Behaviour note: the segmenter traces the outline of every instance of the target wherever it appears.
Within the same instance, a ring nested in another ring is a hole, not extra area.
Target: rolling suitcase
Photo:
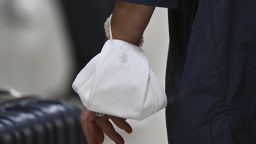
[[[28,97],[26,98],[14,99],[6,101],[0,103],[0,140],[1,144],[84,144],[84,139],[82,133],[81,127],[79,122],[79,118],[80,110],[64,102],[60,101],[56,101],[44,100],[34,97]]]
[[[0,143],[3,144],[15,144],[14,138],[15,140],[15,138],[11,132],[8,128],[5,123],[0,120]]]
[[[77,109],[64,102],[58,101],[37,101],[39,102],[35,103],[38,107],[40,105],[44,107],[55,106],[57,109],[57,105],[59,110],[59,111],[62,116],[64,122],[68,124],[66,126],[67,132],[66,130],[67,140],[68,144],[76,144],[81,143],[81,139],[83,139],[82,134],[82,132],[79,119],[80,112],[81,111]]]

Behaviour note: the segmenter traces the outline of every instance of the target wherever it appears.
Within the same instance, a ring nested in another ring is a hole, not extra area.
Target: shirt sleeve
[[[162,7],[176,9],[178,8],[178,1],[180,0],[124,0],[122,1],[126,1],[128,2],[140,4],[153,6],[158,7]]]

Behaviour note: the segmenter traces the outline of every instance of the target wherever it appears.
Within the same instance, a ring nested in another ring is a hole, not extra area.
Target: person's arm
[[[125,41],[133,44],[138,45],[151,17],[154,10],[154,7],[135,4],[130,3],[122,1],[117,1],[112,17],[111,25],[113,38]],[[94,112],[86,110],[81,114],[81,122],[84,133],[88,144],[102,144],[104,140],[103,132],[111,138],[115,143],[120,144],[124,144],[124,141],[121,135],[116,132],[110,120],[118,127],[124,130],[128,133],[132,132],[131,126],[127,123],[125,119],[108,115],[100,117],[96,117]]]
[[[118,1],[115,6],[113,14],[111,23],[113,38],[123,40],[133,44],[138,44],[147,26],[154,11],[155,7],[142,5],[130,3],[122,1]]]

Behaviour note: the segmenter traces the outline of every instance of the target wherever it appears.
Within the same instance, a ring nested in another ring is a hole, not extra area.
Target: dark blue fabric
[[[169,144],[256,144],[256,15],[256,0],[179,0],[177,9],[169,9],[170,47],[167,66],[166,81],[166,91],[168,98],[168,105],[166,111]],[[157,0],[145,0],[145,5],[149,2],[154,2]],[[137,2],[143,2],[140,0],[133,0]]]
[[[193,13],[194,5],[185,0],[179,0],[183,1],[183,5],[179,5],[179,10],[170,12],[171,44],[168,65],[166,90],[170,101],[167,108],[167,119],[169,142],[177,144],[256,144],[256,44],[256,21],[255,17],[256,9],[254,8],[256,1],[252,0],[231,0],[200,0],[195,7],[196,11],[194,17],[190,15]],[[176,99],[172,100],[175,95]],[[191,29],[189,33],[187,29]]]
[[[122,0],[125,1],[134,3],[141,4],[155,6],[159,7],[163,7],[176,9],[178,6],[178,1],[180,0]]]

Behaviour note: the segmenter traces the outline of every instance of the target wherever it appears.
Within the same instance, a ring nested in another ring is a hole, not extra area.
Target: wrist
[[[113,38],[123,40],[136,45],[140,45],[143,34],[146,28],[154,10],[154,7],[146,6],[137,4],[133,4],[125,2],[118,1],[114,10],[111,21],[112,34]]]
[[[143,33],[141,34],[135,33],[137,32],[129,31],[120,30],[117,28],[113,28],[112,31],[113,38],[116,39],[122,40],[138,46],[140,45],[141,41],[141,40]]]

